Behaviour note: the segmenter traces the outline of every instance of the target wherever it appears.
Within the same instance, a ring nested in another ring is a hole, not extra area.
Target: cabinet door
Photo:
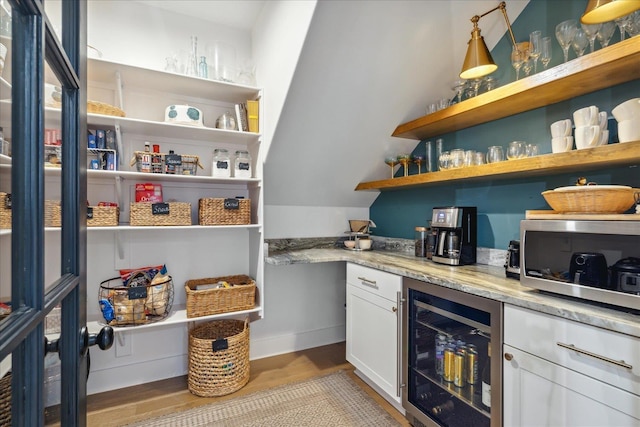
[[[504,427],[549,426],[579,427],[594,426],[640,426],[640,397],[527,353],[506,345],[504,347],[505,358],[503,366],[504,394]]]
[[[385,299],[352,285],[347,284],[347,320],[346,343],[347,360],[396,401],[400,401],[398,382],[398,327],[397,302]]]

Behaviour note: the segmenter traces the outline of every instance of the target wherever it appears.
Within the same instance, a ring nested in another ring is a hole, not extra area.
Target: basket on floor
[[[0,379],[0,427],[11,426],[12,413],[11,415],[11,373],[7,373],[4,377]]]
[[[223,396],[235,392],[244,386],[248,382],[250,374],[249,357],[249,327],[248,320],[218,320],[198,325],[189,332],[188,388],[190,392],[198,396],[205,397]]]
[[[187,297],[186,306],[187,314],[187,318],[197,317],[251,309],[255,307],[255,297],[256,285],[254,280],[250,277],[246,275],[236,275],[234,276],[228,276],[190,280],[185,283],[185,289]],[[217,287],[217,284],[223,282],[227,283],[230,287]]]

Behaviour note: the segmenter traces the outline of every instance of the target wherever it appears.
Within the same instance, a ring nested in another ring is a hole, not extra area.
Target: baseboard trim
[[[254,339],[252,338],[250,346],[250,358],[251,360],[264,358],[307,349],[335,343],[345,341],[346,339],[346,329],[344,324],[332,327],[297,333],[268,337]]]

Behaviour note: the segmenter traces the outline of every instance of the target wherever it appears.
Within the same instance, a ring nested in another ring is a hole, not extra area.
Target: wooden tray
[[[566,214],[551,210],[527,210],[525,214],[526,219],[572,220],[595,220],[630,221],[640,221],[640,214],[582,214],[578,213],[570,214]]]

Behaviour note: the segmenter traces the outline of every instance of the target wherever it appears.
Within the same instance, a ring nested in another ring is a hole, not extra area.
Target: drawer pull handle
[[[619,361],[611,359],[607,357],[593,353],[589,351],[581,349],[572,344],[568,344],[557,342],[558,346],[568,349],[587,356],[621,367],[629,370],[633,369],[632,365],[628,364],[623,360]]]
[[[509,353],[505,353],[504,356],[505,360],[509,361],[513,360],[513,354]]]
[[[378,289],[378,287],[376,281],[371,280],[367,279],[364,277],[358,277],[359,280],[365,285],[373,288]]]

